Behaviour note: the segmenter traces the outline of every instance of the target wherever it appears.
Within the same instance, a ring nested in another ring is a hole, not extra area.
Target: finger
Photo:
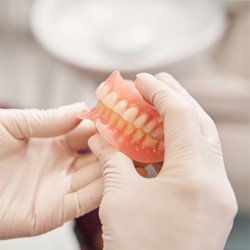
[[[89,139],[89,147],[100,162],[103,168],[104,181],[113,179],[117,181],[117,178],[123,179],[124,181],[128,181],[132,178],[138,177],[139,176],[136,171],[132,160],[122,153],[118,151],[115,149],[110,145],[98,134],[96,134]]]
[[[146,73],[138,74],[135,83],[137,88],[147,100],[153,104],[160,114],[164,119],[164,132],[165,144],[167,141],[165,140],[171,140],[188,142],[192,141],[197,140],[197,137],[200,133],[200,126],[197,112],[195,108],[189,102],[179,95],[173,90],[168,86],[151,75]]]
[[[76,171],[82,168],[87,165],[93,164],[97,162],[98,162],[98,161],[94,154],[92,153],[89,153],[82,155],[77,159],[73,165],[74,170]]]
[[[195,118],[195,112],[186,100],[180,96],[168,86],[161,81],[157,79],[153,76],[147,73],[138,74],[135,82],[136,86],[145,98],[154,105],[162,117],[169,116],[176,118],[180,114],[176,114],[176,111],[181,112],[186,108],[190,112],[190,116],[192,111],[193,112],[192,116],[190,120]],[[188,118],[189,116],[185,117],[182,118]]]
[[[97,179],[98,179],[102,177],[102,170],[99,162],[97,161],[91,164],[83,166],[83,167],[74,173],[73,173],[72,177],[71,186],[71,191],[74,192],[87,185]],[[83,159],[79,160],[80,161]]]
[[[159,73],[154,76],[159,80],[165,83],[171,88],[189,100],[193,98],[188,94],[188,93],[175,78],[171,75],[167,73],[163,72]],[[193,100],[194,102],[194,99]]]
[[[216,127],[213,121],[210,116],[206,113],[194,98],[186,91],[176,79],[169,74],[168,74],[164,72],[156,75],[156,78],[161,81],[165,83],[172,89],[179,93],[183,98],[187,99],[197,110],[198,111],[201,123],[201,130],[203,135],[209,137],[218,137],[218,135]]]
[[[80,151],[82,149],[86,148],[88,145],[88,140],[96,131],[95,125],[94,125],[92,121],[88,120],[83,120],[76,128],[64,136],[64,139],[72,150],[76,151]]]
[[[64,210],[64,220],[66,221],[83,215],[97,208],[100,204],[103,192],[103,181],[102,179],[98,179],[93,182],[75,192],[71,193],[68,194],[65,199]]]
[[[77,103],[75,104],[61,107],[57,109],[45,110],[30,109],[24,110],[4,110],[1,114],[1,118],[2,124],[11,135],[17,139],[21,140],[32,137],[51,137],[61,135],[70,131],[80,123],[80,119],[76,118],[78,114],[86,109],[85,103]]]

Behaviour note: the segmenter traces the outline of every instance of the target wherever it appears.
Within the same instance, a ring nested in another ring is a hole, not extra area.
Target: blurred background
[[[239,206],[239,211],[225,249],[230,250],[249,250],[249,172],[250,162],[249,151],[250,141],[249,112],[250,90],[250,1],[184,1],[96,0],[49,0],[0,0],[0,107],[5,108],[11,107],[30,108],[51,108],[84,100],[90,108],[95,102],[94,89],[114,70],[120,70],[123,76],[134,79],[136,73],[143,71],[154,73],[165,71],[174,75],[182,84],[199,102],[215,121],[219,131],[228,175],[236,194]],[[79,240],[83,249],[101,249],[100,225],[96,212],[74,223],[70,222],[58,229],[38,237],[0,241],[0,250],[57,250],[80,249]],[[85,247],[83,243],[90,242],[90,247]]]

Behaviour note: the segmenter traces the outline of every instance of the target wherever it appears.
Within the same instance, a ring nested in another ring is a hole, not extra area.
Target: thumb
[[[188,106],[188,102],[184,101],[186,100],[180,96],[166,84],[153,76],[147,73],[141,73],[137,75],[135,83],[137,88],[148,101],[153,104],[161,116],[164,118],[167,116],[170,120],[174,120],[183,118],[183,116],[180,116],[179,111],[183,109]]]
[[[0,115],[0,121],[3,126],[11,135],[17,139],[24,139],[32,137],[51,137],[60,135],[68,132],[78,125],[80,123],[80,119],[77,118],[77,115],[84,110],[86,110],[86,107],[84,103],[77,103],[75,104],[61,107],[57,109],[46,110],[30,109],[19,110],[15,109],[9,110],[1,110]]]
[[[116,182],[117,180],[121,180],[124,182],[129,182],[130,180],[139,176],[134,166],[133,161],[124,154],[118,151],[110,145],[98,134],[96,134],[89,139],[88,143],[90,148],[94,154],[98,159],[103,167],[103,172],[105,187],[106,187],[108,183],[112,182]]]
[[[145,73],[136,74],[137,76],[135,83],[137,88],[148,101],[152,103],[160,114],[164,119],[164,131],[165,145],[178,143],[180,146],[184,143],[190,144],[190,142],[197,142],[197,139],[200,135],[200,123],[198,114],[197,110],[192,103],[179,94],[178,94],[176,90],[170,88],[168,85],[149,74]],[[165,157],[167,153],[168,155],[168,150],[165,150]]]

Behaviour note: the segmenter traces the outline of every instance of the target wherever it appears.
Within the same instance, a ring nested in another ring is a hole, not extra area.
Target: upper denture
[[[135,87],[134,82],[122,78],[118,72],[114,72],[110,77],[97,88],[96,93],[98,101],[93,113],[92,117],[95,121],[99,118],[103,126],[99,125],[98,130],[112,145],[125,152],[132,158],[138,161],[145,162],[155,162],[163,160],[164,143],[163,128],[163,120],[153,106],[146,101]],[[124,145],[124,140],[126,140]]]

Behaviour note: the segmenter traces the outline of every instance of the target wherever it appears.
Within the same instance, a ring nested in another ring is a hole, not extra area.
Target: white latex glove
[[[95,133],[94,125],[88,122],[81,122],[75,117],[87,107],[82,103],[72,105],[53,110],[0,110],[0,239],[35,235],[43,233],[53,229],[61,225],[65,222],[75,217],[82,215],[99,206],[103,190],[101,176],[101,169],[94,155],[90,153],[82,155],[77,154],[77,150],[87,147],[87,141],[89,137]]]
[[[220,143],[214,123],[211,119],[182,87],[172,77],[165,73],[158,74],[156,78],[151,75],[145,73],[137,75],[136,86],[145,98],[155,106],[164,119],[165,139],[165,158],[162,169],[156,178],[147,179],[138,175],[131,160],[127,157],[110,146],[98,135],[91,137],[88,144],[103,166],[104,172],[104,194],[100,209],[100,216],[103,226],[104,249],[113,250],[126,250],[130,249],[141,250],[222,250],[231,228],[237,209],[235,197],[225,171]]]

